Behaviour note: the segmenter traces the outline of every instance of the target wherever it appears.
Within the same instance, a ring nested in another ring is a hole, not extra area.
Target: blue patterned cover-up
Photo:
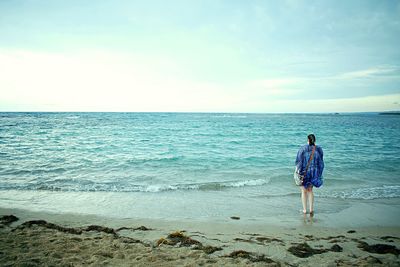
[[[323,151],[320,146],[316,146],[315,153],[314,151],[314,156],[311,162],[304,180],[302,185],[306,188],[310,186],[320,187],[322,185],[323,181],[322,175],[324,167],[323,155]],[[311,155],[313,147],[307,144],[301,147],[298,152],[295,163],[297,168],[300,172],[299,173],[303,174],[305,170]]]

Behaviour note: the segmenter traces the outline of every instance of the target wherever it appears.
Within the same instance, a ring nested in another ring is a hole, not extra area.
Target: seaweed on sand
[[[359,243],[358,247],[363,250],[371,253],[384,254],[389,254],[387,253],[393,254],[397,256],[400,254],[400,250],[395,247],[396,246],[384,244],[379,244],[369,245],[368,243],[361,241],[359,241]]]
[[[223,249],[219,247],[209,246],[202,246],[198,248],[202,250],[207,254],[211,254],[217,251],[221,251]]]
[[[26,227],[29,228],[35,225],[41,226],[50,229],[52,229],[67,233],[74,234],[80,234],[82,233],[82,229],[78,228],[71,228],[65,227],[51,223],[48,222],[44,220],[30,220],[32,221],[27,221],[22,224],[15,229],[19,229],[24,228]]]
[[[15,229],[19,229],[27,227],[31,227],[35,225],[44,227],[50,229],[52,229],[67,233],[80,235],[84,232],[94,231],[99,232],[103,232],[109,234],[111,234],[116,237],[118,236],[116,230],[112,228],[98,225],[91,225],[84,227],[80,227],[74,228],[61,226],[56,224],[50,223],[44,220],[30,220],[32,221],[27,221],[23,223]]]
[[[115,231],[117,232],[123,230],[128,230],[137,231],[135,230],[144,231],[148,231],[153,230],[153,229],[145,227],[146,226],[141,226],[136,228],[128,227],[121,227],[116,229]]]
[[[3,224],[8,226],[12,223],[19,220],[19,218],[13,215],[4,215],[0,217],[0,224]]]
[[[192,237],[186,236],[182,231],[178,231],[168,235],[166,238],[160,238],[156,243],[157,246],[160,246],[164,244],[167,245],[183,247],[192,247],[193,245],[193,249],[202,250],[207,254],[211,254],[222,249],[218,247],[209,246],[205,246],[200,242],[191,238]]]
[[[342,252],[343,248],[337,244],[333,245],[330,249],[316,249],[312,248],[306,243],[302,243],[291,247],[287,250],[294,255],[301,258],[306,258],[314,255],[319,254],[325,253],[330,251],[335,252]]]
[[[193,245],[198,245],[202,244],[200,242],[189,237],[183,234],[183,232],[178,232],[175,232],[168,235],[168,239],[174,243],[174,244],[178,244],[179,242],[179,246],[189,247]]]
[[[242,250],[238,250],[232,252],[228,255],[225,257],[238,258],[242,258],[247,259],[253,262],[276,263],[275,264],[278,266],[280,266],[280,264],[267,257],[264,255],[258,255],[254,253]]]

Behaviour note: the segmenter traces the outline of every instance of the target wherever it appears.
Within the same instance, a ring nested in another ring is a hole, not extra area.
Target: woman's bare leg
[[[308,188],[307,189],[308,201],[309,205],[310,215],[313,215],[314,213],[314,208],[313,210],[314,202],[314,198],[313,189],[312,191],[313,187],[311,186]]]
[[[302,186],[300,186],[301,192],[301,196],[303,209],[303,213],[306,214],[307,200],[307,189],[306,189]]]

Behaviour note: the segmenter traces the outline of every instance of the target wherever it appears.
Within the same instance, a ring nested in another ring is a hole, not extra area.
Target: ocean
[[[205,220],[223,220],[232,216],[239,216],[242,220],[253,221],[274,218],[280,222],[298,216],[301,206],[299,189],[293,182],[294,162],[298,149],[305,144],[309,133],[316,134],[316,143],[323,148],[325,165],[323,187],[315,189],[315,214],[338,214],[352,207],[355,203],[368,205],[372,203],[387,205],[400,204],[400,116],[371,113],[349,114],[255,114],[205,113],[4,113],[0,115],[0,207],[59,213],[90,214],[121,218],[133,218]]]

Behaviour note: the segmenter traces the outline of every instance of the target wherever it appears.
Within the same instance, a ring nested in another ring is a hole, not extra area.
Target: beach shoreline
[[[127,218],[137,220],[163,222],[174,221],[183,222],[187,221],[191,224],[198,222],[199,226],[211,223],[232,223],[230,217],[235,216],[242,218],[234,224],[265,225],[271,225],[289,227],[311,224],[315,226],[338,228],[339,227],[363,227],[376,226],[395,227],[399,226],[400,214],[400,205],[399,198],[361,199],[325,198],[316,194],[314,208],[317,216],[311,221],[304,221],[302,216],[300,196],[300,192],[289,196],[268,198],[256,198],[236,197],[237,191],[231,197],[230,190],[206,193],[194,191],[187,192],[145,193],[110,192],[56,192],[41,190],[3,190],[0,202],[0,207],[6,207],[10,209],[22,209],[46,214],[82,214],[107,218],[111,221],[123,220]]]
[[[383,264],[397,267],[400,263],[398,256],[400,244],[400,227],[362,226],[348,227],[328,227],[310,223],[311,218],[307,215],[304,219],[306,223],[293,226],[282,226],[257,222],[250,223],[237,218],[219,222],[215,221],[172,220],[136,219],[116,219],[91,215],[69,214],[56,214],[23,210],[0,208],[0,217],[7,215],[15,215],[19,220],[8,224],[2,219],[0,249],[1,266],[21,266],[29,262],[33,265],[81,265],[104,266],[110,265],[119,266],[192,266],[204,265],[214,266],[227,265],[243,266],[250,265],[285,266],[298,265],[343,266],[360,265],[369,266]]]

